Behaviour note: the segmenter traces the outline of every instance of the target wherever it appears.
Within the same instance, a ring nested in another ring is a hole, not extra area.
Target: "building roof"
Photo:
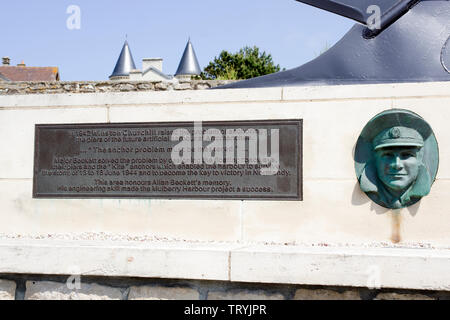
[[[9,79],[4,76],[0,73],[0,81],[11,81]]]
[[[152,71],[155,73],[168,80],[172,79],[174,77],[165,74],[161,71],[154,67],[149,67],[141,73],[144,75],[149,72]]]
[[[124,76],[128,76],[129,75],[131,70],[136,69],[136,68],[130,49],[127,41],[125,41],[122,50],[120,54],[113,72],[110,77]]]
[[[201,73],[201,69],[198,62],[194,49],[190,40],[191,39],[189,39],[183,54],[176,72],[175,75],[198,75]]]
[[[57,67],[37,67],[15,66],[6,66],[2,65],[0,68],[0,72],[6,80],[15,81],[59,81],[60,77],[59,75],[59,71]]]

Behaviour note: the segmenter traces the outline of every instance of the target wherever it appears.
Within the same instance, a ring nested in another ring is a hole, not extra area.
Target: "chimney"
[[[18,63],[17,66],[21,67],[25,67],[26,66],[23,60],[22,61],[19,65]]]
[[[3,57],[2,60],[3,65],[5,66],[9,66],[10,64],[10,58],[8,57]]]
[[[150,67],[152,67],[162,72],[162,67],[163,59],[161,58],[144,58],[142,61],[143,69],[142,71],[144,72],[146,70]]]

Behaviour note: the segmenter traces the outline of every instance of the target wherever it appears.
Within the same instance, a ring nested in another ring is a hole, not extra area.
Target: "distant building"
[[[135,69],[130,72],[129,80],[138,80],[159,81],[170,80],[174,77],[164,74],[162,71],[162,66],[163,58],[144,58],[142,61],[142,71]]]
[[[173,77],[167,75],[162,72],[162,66],[163,58],[144,58],[142,62],[142,70],[138,70],[135,65],[128,42],[126,40],[125,42],[113,72],[109,78],[109,79],[114,81],[127,80],[139,81],[140,80],[156,81],[171,80]]]
[[[57,67],[27,67],[23,62],[15,66],[10,66],[10,57],[2,57],[2,64],[0,67],[0,79],[4,81],[59,81],[60,79],[59,71]]]
[[[163,58],[144,58],[142,61],[142,70],[137,69],[136,67],[127,41],[126,40],[115,66],[114,70],[109,79],[114,81],[127,80],[138,81],[142,80],[151,81],[163,81],[174,80],[174,77],[163,72]],[[201,72],[192,44],[189,39],[176,72],[175,77],[178,79],[190,79],[192,75],[199,75]]]
[[[11,81],[5,77],[0,73],[0,82],[5,81],[3,82],[7,81]]]

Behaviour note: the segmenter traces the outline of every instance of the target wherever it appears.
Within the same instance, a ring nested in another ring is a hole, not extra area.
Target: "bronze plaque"
[[[236,199],[302,200],[302,120],[260,120],[248,121],[141,123],[76,124],[35,125],[35,150],[33,188],[33,198],[131,198],[136,197],[149,198]]]

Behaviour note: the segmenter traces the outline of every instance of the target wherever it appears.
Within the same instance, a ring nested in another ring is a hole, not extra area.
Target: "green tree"
[[[215,57],[213,61],[211,61],[201,74],[202,79],[232,80],[247,79],[272,73],[280,71],[280,65],[275,65],[270,54],[266,54],[263,50],[262,54],[259,49],[255,45],[253,48],[246,46],[238,51],[237,53],[230,53],[224,50],[220,53],[219,57]]]

